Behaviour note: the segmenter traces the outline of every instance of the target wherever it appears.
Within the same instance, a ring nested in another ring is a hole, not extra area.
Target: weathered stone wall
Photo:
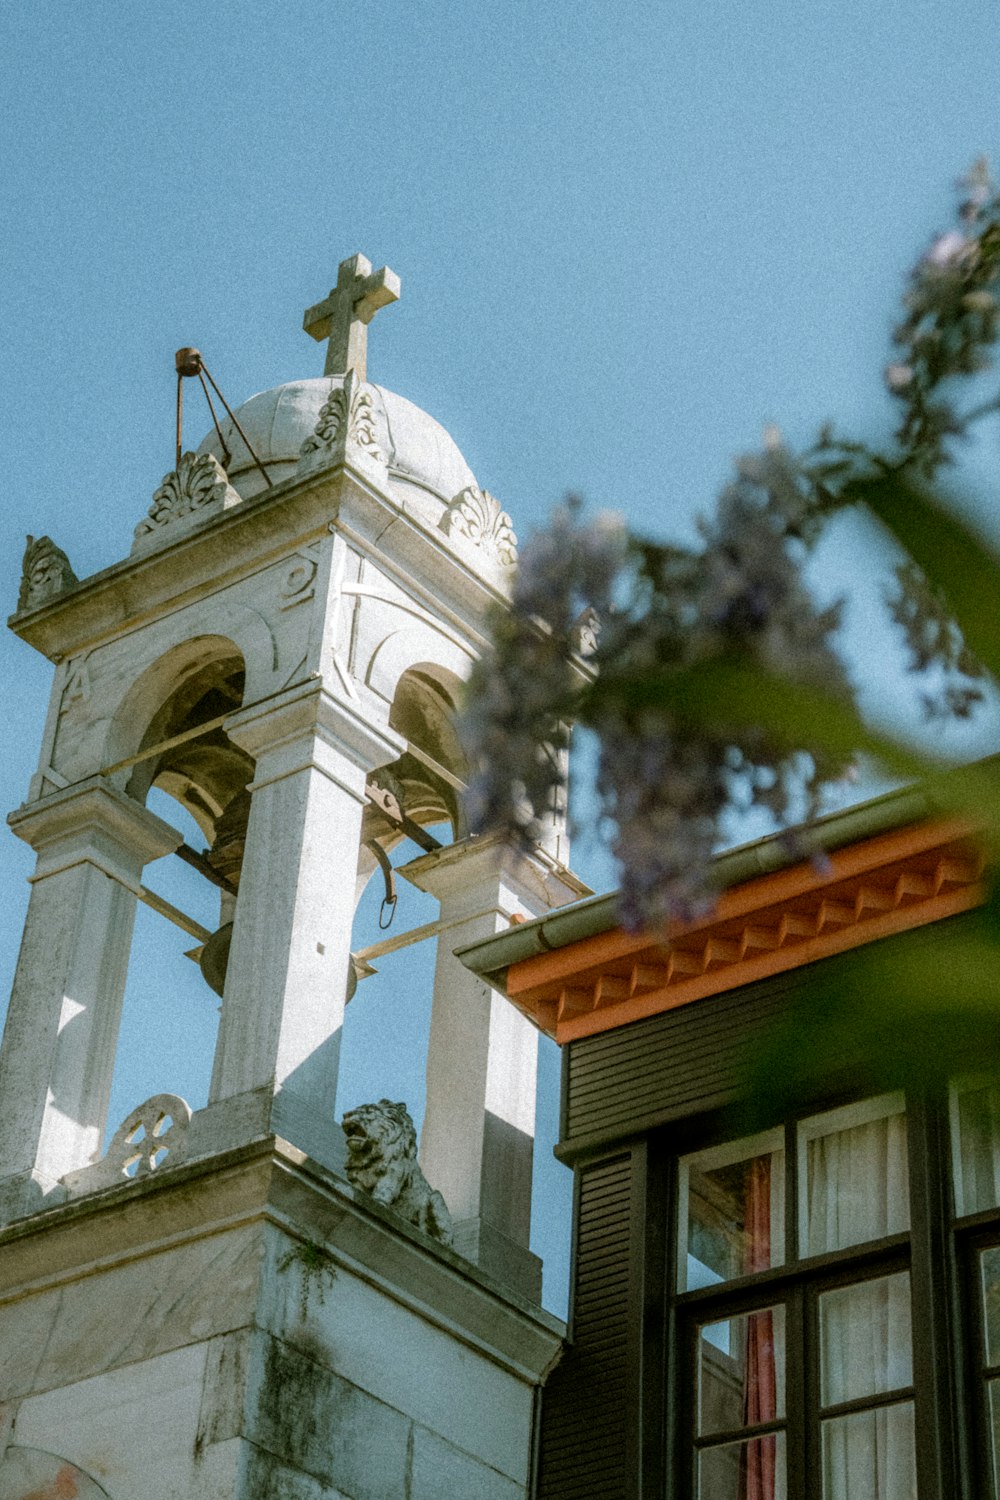
[[[0,1234],[0,1447],[12,1476],[47,1462],[90,1479],[117,1500],[456,1500],[524,1500],[528,1488],[534,1388],[560,1348],[555,1320],[499,1293],[480,1272],[273,1140],[221,1160],[182,1165],[51,1211]]]

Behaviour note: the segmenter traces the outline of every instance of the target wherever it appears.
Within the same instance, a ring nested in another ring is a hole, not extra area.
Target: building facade
[[[454,959],[451,949],[577,897],[586,889],[566,868],[564,831],[555,823],[528,859],[464,833],[456,800],[464,772],[454,726],[456,693],[487,638],[489,613],[505,601],[517,546],[509,516],[478,483],[449,434],[421,408],[366,379],[367,324],[400,293],[398,279],[357,256],[342,263],[331,295],[305,314],[305,330],[328,343],[326,373],[255,395],[188,453],[159,486],[123,561],[82,582],[50,538],[29,539],[13,630],[56,667],[37,774],[10,825],[37,853],[26,926],[0,1058],[0,1495],[6,1500],[66,1497],[160,1500],[525,1500],[539,1386],[561,1347],[561,1325],[539,1308],[540,1266],[529,1245],[537,1035],[529,1022]],[[406,836],[423,845],[400,873],[438,898],[440,943],[428,1050],[427,1103],[419,1157],[403,1104],[384,1100],[337,1122],[337,1083],[343,1011],[368,962],[350,949],[354,904],[369,877],[385,878]],[[109,1134],[107,1112],[136,902],[184,930],[222,1007],[208,1103],[195,1110],[170,1091],[139,1102]],[[177,851],[219,890],[219,926],[210,932],[145,885],[144,867]],[[190,813],[208,846],[202,853],[145,804],[155,786]],[[178,351],[178,382],[202,369],[197,350]],[[445,847],[423,830],[450,824]]]
[[[1000,1493],[1000,1091],[978,1068],[973,1027],[965,1067],[938,1068],[931,1036],[922,1050],[893,1015],[874,1054],[870,1018],[880,1003],[873,953],[919,968],[930,951],[976,923],[984,860],[964,827],[932,813],[915,795],[896,795],[821,824],[827,866],[790,865],[777,840],[734,851],[716,862],[722,893],[714,915],[657,941],[620,932],[609,899],[592,900],[468,949],[462,958],[563,1044],[564,1062],[560,1155],[575,1171],[575,1232],[569,1349],[545,1387],[536,1486],[540,1500],[985,1500]],[[806,1070],[794,1041],[799,1032],[821,1039]]]

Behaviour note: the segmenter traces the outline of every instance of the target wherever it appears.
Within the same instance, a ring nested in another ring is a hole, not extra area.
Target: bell
[[[211,989],[221,998],[223,995],[234,923],[228,922],[219,928],[204,944],[198,961],[203,977]]]
[[[210,988],[219,996],[223,997],[234,923],[228,922],[218,929],[204,945],[199,958],[199,964],[202,974]],[[359,975],[359,967],[352,954],[349,959],[345,1003],[350,1001],[356,992]],[[366,966],[364,973],[372,972],[370,966]]]

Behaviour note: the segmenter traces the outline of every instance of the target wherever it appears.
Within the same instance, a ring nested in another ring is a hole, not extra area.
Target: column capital
[[[377,711],[360,702],[356,704],[330,693],[319,678],[313,678],[240,710],[227,720],[224,728],[231,739],[258,761],[267,756],[273,763],[264,774],[267,780],[291,774],[309,764],[326,771],[327,767],[315,752],[320,746],[364,774],[399,757],[406,749],[406,740],[377,719]]]
[[[31,803],[24,804],[9,815],[8,822],[13,832],[38,852],[36,879],[84,859],[93,863],[113,877],[129,883],[147,863],[175,850],[183,841],[183,834],[100,776],[94,776]]]
[[[471,905],[481,901],[486,890],[506,889],[517,902],[538,914],[592,894],[591,889],[577,876],[539,845],[527,850],[518,847],[498,834],[470,836],[397,867],[397,872],[421,890],[433,895],[450,906],[456,898]]]

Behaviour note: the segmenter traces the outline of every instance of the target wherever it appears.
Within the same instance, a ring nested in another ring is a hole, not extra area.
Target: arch
[[[417,662],[406,669],[398,679],[389,712],[389,725],[406,738],[408,749],[393,762],[375,772],[372,780],[394,793],[407,817],[422,827],[449,823],[454,837],[465,830],[458,791],[453,781],[465,779],[465,759],[456,724],[462,681],[452,670],[434,662]],[[388,817],[372,804],[365,811],[358,875],[358,897],[377,866],[367,854],[366,845],[375,840],[388,852],[406,837]]]
[[[244,659],[236,644],[226,636],[206,635],[188,639],[171,648],[140,672],[120,701],[111,721],[106,744],[113,764],[236,710],[242,705],[245,682]],[[253,761],[233,744],[220,726],[113,774],[117,785],[142,804],[154,784],[170,795],[190,813],[211,843],[219,820],[253,775]]]
[[[110,717],[103,752],[105,764],[114,764],[133,755],[150,742],[150,729],[161,716],[163,707],[201,673],[215,664],[238,661],[244,669],[245,657],[233,637],[206,633],[187,637],[166,647],[135,676],[120,698]]]
[[[43,1450],[12,1444],[0,1455],[0,1492],[5,1500],[109,1500],[107,1491],[91,1476],[71,1462]]]
[[[136,648],[134,659],[140,664],[112,709],[103,745],[101,764],[110,764],[135,752],[149,718],[193,659],[210,660],[213,653],[238,655],[243,662],[246,678],[245,701],[256,701],[280,687],[277,643],[272,628],[263,614],[249,605],[233,603],[225,612],[225,635],[218,630],[220,619],[218,608],[194,606],[158,620],[155,629],[131,637],[135,648],[145,647],[142,656]]]
[[[409,620],[405,625],[383,637],[372,653],[365,669],[365,682],[388,703],[394,702],[399,681],[407,671],[418,667],[429,676],[442,673],[441,681],[462,682],[470,675],[475,659],[474,653],[456,638],[421,620]]]

